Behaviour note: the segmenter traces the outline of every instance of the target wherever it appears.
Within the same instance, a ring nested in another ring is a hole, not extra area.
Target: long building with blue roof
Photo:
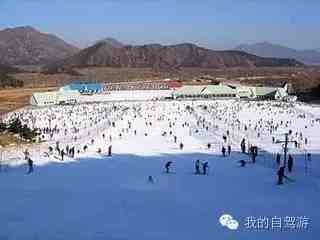
[[[60,87],[60,91],[68,92],[69,91],[77,91],[81,93],[102,93],[103,89],[103,85],[99,83],[95,83],[75,81],[61,88]]]

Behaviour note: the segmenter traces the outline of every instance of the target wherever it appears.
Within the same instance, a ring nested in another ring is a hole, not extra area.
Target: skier
[[[211,149],[211,144],[209,142],[207,145],[208,150],[209,149]]]
[[[66,147],[66,154],[69,155],[69,149],[70,149],[68,144]]]
[[[148,183],[149,183],[153,184],[154,182],[153,177],[152,176],[148,176]]]
[[[111,144],[108,148],[108,156],[111,157],[112,155],[112,146]]]
[[[228,145],[227,149],[228,147],[228,154],[230,157],[231,153],[231,145]]]
[[[179,148],[180,146],[180,150],[183,150],[184,146],[183,143],[180,143]]]
[[[172,164],[172,161],[168,161],[168,163],[167,161],[165,165],[166,173],[169,173],[171,164]]]
[[[28,167],[29,167],[27,175],[28,174],[29,174],[33,172],[34,171],[33,162],[31,158],[29,156],[27,160],[28,162]]]
[[[174,143],[177,143],[177,136],[174,136]]]
[[[204,162],[206,163],[203,163],[202,168],[203,166],[203,175],[207,175],[207,170],[209,166],[208,167],[208,162]]]
[[[288,170],[291,174],[292,171],[293,165],[293,158],[291,154],[290,154],[288,158]]]
[[[252,162],[255,163],[257,154],[257,147],[255,146],[251,146],[250,149],[251,156],[252,158]]]
[[[200,174],[200,160],[196,160],[195,165],[195,174]]]
[[[227,156],[226,155],[226,149],[223,145],[222,147],[222,151],[221,149],[223,157]]]
[[[63,149],[61,151],[61,161],[64,161],[64,157],[65,153]]]
[[[278,175],[278,183],[276,184],[281,185],[283,184],[283,178],[285,177],[284,173],[285,171],[285,167],[283,166],[281,166],[278,171],[277,173]]]
[[[246,147],[245,143],[245,139],[243,138],[240,145],[241,147],[242,153],[245,153]]]
[[[279,164],[280,166],[281,156],[278,152],[276,156],[276,162],[278,166]]]

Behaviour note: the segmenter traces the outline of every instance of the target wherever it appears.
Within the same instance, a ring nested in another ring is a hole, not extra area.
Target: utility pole
[[[284,155],[284,167],[286,168],[287,163],[287,159],[288,145],[288,133],[286,133],[285,136],[285,140]]]

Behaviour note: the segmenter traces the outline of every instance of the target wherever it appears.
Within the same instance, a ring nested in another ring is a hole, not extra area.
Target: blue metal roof
[[[71,91],[88,92],[93,92],[98,93],[102,92],[103,88],[102,84],[98,83],[83,83],[77,81],[63,87],[63,91]]]

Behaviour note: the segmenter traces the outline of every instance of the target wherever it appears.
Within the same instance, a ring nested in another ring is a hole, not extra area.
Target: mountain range
[[[240,51],[231,50],[229,51],[216,51],[200,47],[194,44],[188,43],[166,46],[158,44],[153,44],[138,46],[113,47],[109,42],[103,41],[81,51],[70,57],[52,64],[46,69],[50,72],[58,72],[75,67],[98,66],[118,67],[139,68],[152,68],[156,70],[161,70],[172,71],[182,68],[211,68],[248,67],[301,66],[301,63],[293,59],[267,58],[260,57]]]
[[[58,60],[63,59],[74,54],[79,51],[79,49],[67,43],[61,39],[54,35],[42,33],[34,28],[29,26],[24,26],[26,27],[9,28],[0,31],[0,63],[8,65],[26,65],[47,64]]]
[[[126,45],[112,38],[103,39],[97,42],[92,46],[81,50],[67,43],[55,35],[43,33],[34,28],[29,26],[24,27],[8,28],[0,31],[0,64],[7,66],[24,65],[45,65],[44,69],[48,72],[59,72],[71,69],[75,67],[101,66],[114,67],[143,68],[151,68],[158,70],[174,71],[183,68],[210,68],[217,69],[221,68],[238,67],[252,68],[256,67],[299,66],[303,65],[293,57],[289,57],[285,54],[281,54],[276,58],[264,52],[252,53],[250,51],[249,45],[243,45],[234,50],[218,51],[205,48],[189,43],[185,43],[165,46],[158,44],[148,44],[140,46],[134,46]]]
[[[320,63],[320,51],[316,50],[298,50],[286,47],[281,45],[269,43],[267,42],[260,42],[262,43],[248,44],[242,44],[235,48],[235,50],[244,51],[251,54],[257,55],[263,57],[288,58],[293,58],[304,63],[304,64],[311,65],[319,65]]]

